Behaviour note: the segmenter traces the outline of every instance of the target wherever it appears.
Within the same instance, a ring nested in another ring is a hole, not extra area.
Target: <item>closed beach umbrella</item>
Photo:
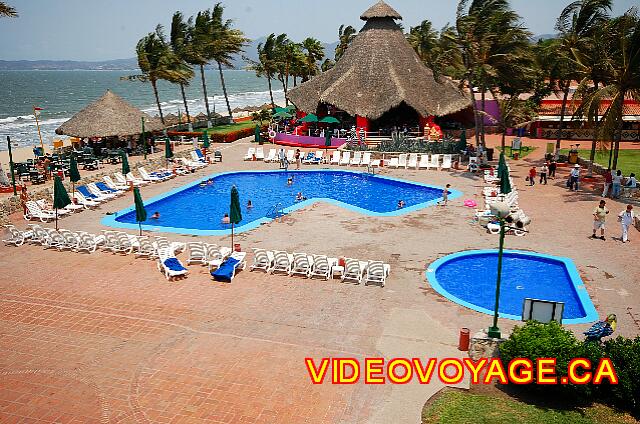
[[[319,120],[320,123],[335,124],[339,124],[340,122],[338,119],[332,116],[326,116]]]
[[[79,181],[81,178],[78,168],[77,162],[75,156],[72,155],[70,159],[69,172],[70,181],[72,182],[72,193],[75,192],[75,183]]]
[[[497,169],[497,175],[498,179],[502,179],[502,175],[506,168],[506,162],[504,152],[500,153],[499,161]]]
[[[314,114],[309,114],[298,120],[298,122],[308,122],[306,123],[318,122],[318,117]]]
[[[256,124],[254,132],[255,143],[259,143],[261,139],[260,134],[260,126]]]
[[[147,217],[147,213],[138,187],[135,187],[133,193],[134,191],[134,200],[136,215],[136,221],[138,222],[140,231],[140,235],[142,235],[141,222],[146,221]]]
[[[210,147],[210,140],[208,134],[208,130],[204,130],[203,135],[203,153],[206,160],[208,148]]]
[[[167,138],[165,141],[165,158],[168,159],[172,158],[174,156],[172,151],[171,148],[171,144],[170,139]]]
[[[55,219],[55,225],[56,231],[58,228],[58,210],[72,203],[65,188],[59,176],[55,176],[54,181],[54,200],[53,205],[55,209],[56,214]]]
[[[505,195],[511,192],[512,190],[511,186],[510,181],[509,171],[505,164],[500,177],[500,190],[501,194]]]
[[[231,246],[233,251],[234,225],[239,223],[242,219],[241,209],[240,205],[239,194],[237,189],[235,185],[231,188],[231,197],[229,218],[232,225],[232,229]]]
[[[126,152],[124,151],[122,151],[122,174],[126,176],[130,171],[130,169]]]

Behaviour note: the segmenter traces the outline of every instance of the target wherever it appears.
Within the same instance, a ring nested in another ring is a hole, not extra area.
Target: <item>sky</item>
[[[135,43],[159,23],[168,27],[173,13],[178,9],[186,16],[194,15],[197,11],[213,7],[216,1],[190,0],[3,0],[17,9],[20,16],[16,19],[0,18],[0,60],[73,60],[94,61],[135,57]],[[257,38],[272,33],[287,33],[292,40],[298,41],[310,36],[329,43],[337,40],[338,29],[341,24],[352,25],[359,30],[363,23],[359,18],[360,14],[378,0],[222,0],[225,10],[225,17],[234,21],[236,27],[241,30],[250,38]],[[457,2],[448,0],[387,0],[402,15],[405,28],[416,25],[424,19],[432,20],[436,29],[454,21]],[[571,0],[511,0],[512,8],[521,15],[526,26],[536,35],[553,33],[556,16]],[[614,0],[613,14],[621,14],[632,6],[637,4],[637,0]]]

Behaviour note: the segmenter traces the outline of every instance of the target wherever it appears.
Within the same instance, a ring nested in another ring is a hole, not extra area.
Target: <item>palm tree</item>
[[[338,46],[337,44],[335,51],[334,60],[336,62],[340,59],[355,37],[357,33],[356,29],[350,25],[345,27],[345,25],[341,25],[339,28]]]
[[[270,34],[266,39],[264,43],[259,43],[257,48],[258,56],[258,61],[255,61],[247,57],[242,58],[249,64],[248,69],[254,71],[257,77],[266,77],[268,83],[268,87],[270,95],[271,104],[274,108],[275,105],[273,97],[272,84],[271,80],[275,78],[277,70],[276,64],[275,41],[275,34]]]
[[[201,79],[208,126],[211,126],[210,116],[211,116],[205,77],[204,67],[209,63],[211,59],[208,47],[211,39],[210,30],[211,14],[209,10],[204,10],[196,15],[195,20],[192,18],[189,19],[187,24],[189,29],[187,35],[188,55],[186,59],[189,64],[199,66]]]
[[[176,74],[178,73],[175,68],[176,58],[168,45],[165,41],[161,25],[158,25],[155,32],[150,33],[141,39],[137,44],[136,49],[138,64],[142,74],[129,77],[131,79],[136,79],[145,82],[147,81],[151,83],[154,93],[161,121],[164,125],[164,118],[157,88],[157,81],[161,79],[169,80],[177,78]]]
[[[433,29],[432,24],[429,20],[423,20],[419,26],[411,27],[407,39],[417,53],[419,58],[426,64],[430,64],[435,55],[435,51],[438,46],[438,41],[439,39],[437,31]],[[433,66],[426,65],[430,68]]]
[[[18,15],[15,9],[4,2],[0,2],[0,17],[18,17]]]
[[[181,61],[184,66],[181,78],[177,82],[180,86],[182,96],[187,120],[191,125],[191,120],[185,92],[185,86],[189,85],[190,81],[194,76],[194,72],[192,68],[186,64],[189,56],[187,39],[189,30],[189,26],[187,22],[184,21],[182,13],[178,11],[174,13],[172,20],[170,35],[170,44],[173,52],[177,58]]]
[[[242,31],[231,28],[232,21],[223,19],[224,6],[217,2],[211,13],[211,21],[210,26],[211,30],[209,47],[210,51],[210,56],[217,64],[221,81],[221,84],[230,118],[232,113],[227,92],[222,66],[228,67],[232,67],[232,60],[234,55],[242,52],[243,47],[249,40],[245,38]]]
[[[288,99],[287,95],[288,91],[289,78],[292,64],[296,53],[296,44],[294,43],[283,33],[276,37],[274,46],[276,67],[277,69],[277,78],[282,84],[285,97],[285,104],[288,105]]]
[[[309,70],[308,68],[307,59],[302,49],[302,45],[294,42],[294,50],[290,70],[290,74],[293,78],[293,87],[297,86],[297,81],[300,77],[304,82],[308,77]]]
[[[335,62],[332,60],[328,58],[324,60],[320,68],[322,72],[326,72],[327,71],[335,66]]]
[[[312,77],[318,74],[319,70],[318,66],[318,62],[324,58],[324,48],[321,42],[314,38],[309,37],[309,38],[304,39],[300,45],[304,52],[304,73],[302,77],[302,83],[308,80]]]
[[[556,23],[556,28],[559,32],[558,61],[572,62],[574,51],[584,49],[594,31],[608,19],[607,11],[611,9],[612,0],[576,0],[563,9]],[[556,157],[557,157],[564,127],[564,120],[571,81],[578,78],[572,65],[564,66],[569,73],[562,78],[565,82],[562,87],[563,97],[558,134],[556,142]]]
[[[608,166],[612,169],[617,169],[619,146],[622,137],[624,98],[640,99],[640,18],[635,9],[631,9],[623,15],[612,20],[608,27],[606,32],[610,38],[610,45],[609,55],[613,60],[605,85],[595,90],[583,99],[582,106],[590,117],[595,116],[603,100],[608,99],[610,103],[603,115],[599,128],[603,137],[614,139],[613,155]]]

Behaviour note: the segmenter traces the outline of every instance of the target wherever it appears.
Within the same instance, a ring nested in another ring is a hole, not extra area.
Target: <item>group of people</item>
[[[535,185],[537,176],[539,179],[539,184],[544,184],[545,186],[548,182],[548,178],[552,178],[555,179],[557,164],[554,159],[550,161],[545,161],[540,168],[539,173],[536,166],[532,166],[529,171],[527,179],[529,181],[529,185],[531,186]],[[577,179],[575,183],[576,191],[577,189]]]
[[[598,205],[593,212],[594,221],[593,226],[593,232],[591,238],[600,238],[601,240],[605,240],[605,225],[607,216],[610,212],[606,206],[606,201],[601,199]],[[633,225],[634,219],[636,216],[632,205],[628,204],[625,209],[618,214],[618,221],[621,225],[622,234],[620,238],[623,243],[629,242],[628,233],[629,227]],[[600,236],[595,235],[599,229],[600,231]]]
[[[637,190],[637,180],[634,173],[630,173],[629,177],[625,178],[620,170],[612,171],[611,169],[607,169],[604,176],[605,180],[602,197],[606,197],[609,195],[609,191],[611,190],[610,194],[612,198],[619,198],[623,188],[630,190]]]

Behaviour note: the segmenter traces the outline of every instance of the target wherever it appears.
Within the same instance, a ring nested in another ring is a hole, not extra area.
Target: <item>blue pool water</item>
[[[236,227],[236,231],[248,230],[272,219],[275,205],[280,204],[279,208],[288,212],[317,201],[332,203],[366,214],[382,216],[402,214],[434,204],[441,198],[442,188],[359,172],[323,170],[286,172],[282,171],[234,172],[212,176],[213,183],[203,187],[197,182],[152,199],[144,199],[149,217],[155,212],[160,212],[160,220],[147,219],[142,228],[153,230],[192,234],[222,235],[230,232],[230,225],[221,223],[221,218],[229,211],[230,191],[233,184],[238,188],[243,217],[242,222]],[[104,219],[105,225],[130,228],[137,228],[134,209],[128,208]],[[400,199],[404,200],[406,207],[398,211],[397,204]],[[297,202],[296,195],[301,192],[307,201]],[[459,192],[450,189],[450,199],[459,196]],[[246,208],[248,199],[252,201],[253,209]],[[294,182],[290,187],[286,181],[292,176]]]
[[[573,263],[570,259],[528,252],[514,251],[504,251],[499,311],[501,317],[521,320],[524,299],[528,298],[564,302],[564,323],[590,322],[597,319],[597,314]],[[493,314],[497,273],[497,251],[485,250],[462,252],[442,258],[432,264],[427,271],[427,277],[432,286],[441,294],[453,301],[482,312]]]

